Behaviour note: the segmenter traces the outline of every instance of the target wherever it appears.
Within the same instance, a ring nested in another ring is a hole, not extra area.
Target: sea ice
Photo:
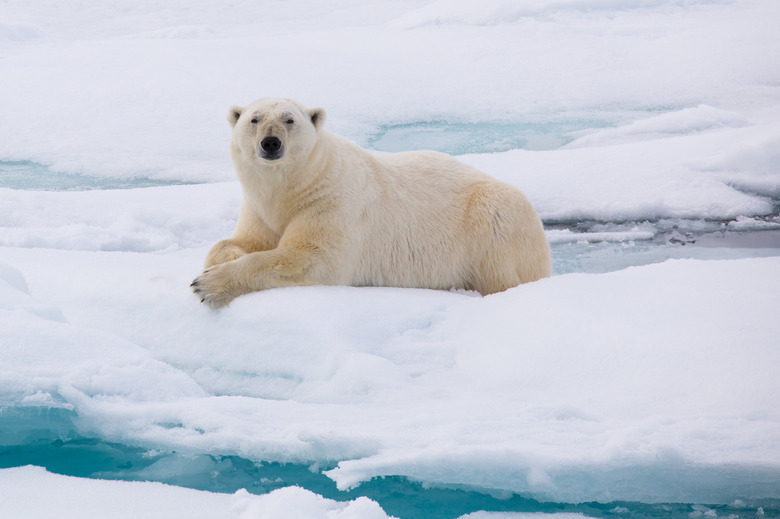
[[[15,172],[0,184],[0,421],[18,419],[0,432],[4,449],[77,437],[153,454],[141,471],[150,479],[213,468],[218,457],[297,463],[325,473],[344,490],[376,477],[397,475],[438,486],[572,503],[586,501],[681,502],[703,517],[738,502],[775,515],[780,496],[779,325],[780,255],[777,239],[780,147],[780,3],[773,0],[718,1],[644,0],[631,4],[599,0],[490,0],[480,3],[406,0],[390,3],[293,1],[270,4],[241,0],[228,7],[214,2],[127,0],[78,5],[50,0],[10,0],[0,4],[0,166],[27,164],[58,178],[40,184]],[[349,287],[300,287],[246,295],[218,313],[200,307],[187,288],[211,244],[232,234],[241,197],[228,157],[227,108],[263,96],[287,96],[328,109],[328,127],[368,147],[383,129],[452,120],[485,138],[489,126],[549,128],[544,151],[455,145],[463,160],[523,189],[548,225],[558,276],[485,298],[472,293]],[[94,481],[52,475],[37,467],[0,469],[0,516],[23,517],[262,517],[283,510],[288,517],[386,517],[376,502],[361,498],[342,504],[294,487],[263,496],[210,494],[155,484]],[[625,502],[602,512],[624,516]],[[187,184],[128,189],[140,183]],[[471,517],[519,517],[479,513]]]
[[[216,517],[227,519],[273,519],[281,517],[292,519],[382,519],[388,518],[376,502],[363,497],[343,503],[325,499],[301,488],[289,487],[261,496],[252,495],[244,490],[232,494],[218,494],[187,489],[155,483],[135,483],[92,480],[55,475],[35,466],[0,470],[0,516],[17,519],[39,519],[45,517],[56,517],[60,519],[136,519],[140,517],[147,519],[212,519]]]

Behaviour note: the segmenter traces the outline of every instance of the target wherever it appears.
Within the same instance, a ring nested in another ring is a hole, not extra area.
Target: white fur
[[[206,258],[206,270],[193,283],[193,290],[211,307],[221,307],[244,293],[282,286],[323,284],[332,285],[416,287],[437,289],[466,288],[489,294],[550,275],[550,252],[540,219],[525,196],[518,190],[442,153],[423,151],[376,156],[345,139],[322,129],[326,113],[321,109],[309,109],[290,99],[260,99],[244,108],[232,107],[228,119],[234,129],[230,152],[245,195],[233,237],[215,244]],[[278,138],[282,147],[281,159],[267,160],[260,144],[269,136]]]

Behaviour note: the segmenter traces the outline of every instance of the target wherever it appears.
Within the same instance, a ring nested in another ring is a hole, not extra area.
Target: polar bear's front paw
[[[229,272],[230,268],[226,263],[208,268],[192,282],[191,287],[195,295],[201,299],[201,302],[214,309],[223,307],[227,305],[236,297],[241,294],[235,285],[235,280]]]

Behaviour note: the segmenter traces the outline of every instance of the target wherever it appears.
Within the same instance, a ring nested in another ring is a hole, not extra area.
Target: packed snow
[[[691,517],[712,517],[714,504],[771,516],[780,514],[780,319],[780,4],[772,0],[513,1],[285,2],[68,2],[10,0],[0,5],[0,295],[0,468],[0,517],[279,517],[390,517],[380,501],[359,496],[360,486],[377,477],[401,476],[430,488],[470,489],[504,499],[514,494],[549,503],[690,503]],[[231,235],[241,197],[227,153],[227,109],[262,96],[288,96],[327,110],[327,127],[381,153],[390,128],[397,143],[425,134],[442,149],[523,190],[540,213],[553,249],[554,277],[486,297],[470,292],[346,287],[297,287],[244,295],[220,312],[203,308],[188,289],[212,243]],[[161,484],[183,470],[218,471],[203,456],[296,464],[329,479],[347,496],[337,501],[292,485],[256,497],[242,490],[219,494]],[[74,435],[139,450],[150,462],[132,476],[157,483],[75,478],[8,462],[25,444],[66,442]],[[477,506],[470,518],[519,518],[528,514],[481,512]],[[619,504],[604,513],[631,515]],[[464,142],[470,128],[479,149]]]
[[[39,468],[25,467],[12,469],[0,470],[0,516],[17,519],[37,519],[56,516],[61,519],[136,519],[140,517],[147,519],[266,519],[282,517],[294,519],[384,519],[388,517],[376,503],[366,498],[360,498],[348,503],[339,503],[325,499],[301,488],[289,487],[261,496],[252,495],[244,490],[231,495],[210,493],[168,486],[158,483],[124,483],[104,481],[89,481],[77,478],[56,476]]]

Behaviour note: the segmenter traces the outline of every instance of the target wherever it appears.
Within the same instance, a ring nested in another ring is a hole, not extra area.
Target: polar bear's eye
[[[252,120],[251,118],[251,122],[252,124],[256,124],[258,123],[258,119],[257,118],[253,118]]]
[[[293,124],[294,124],[294,120],[291,118],[290,118],[286,120],[286,124],[290,125]]]

